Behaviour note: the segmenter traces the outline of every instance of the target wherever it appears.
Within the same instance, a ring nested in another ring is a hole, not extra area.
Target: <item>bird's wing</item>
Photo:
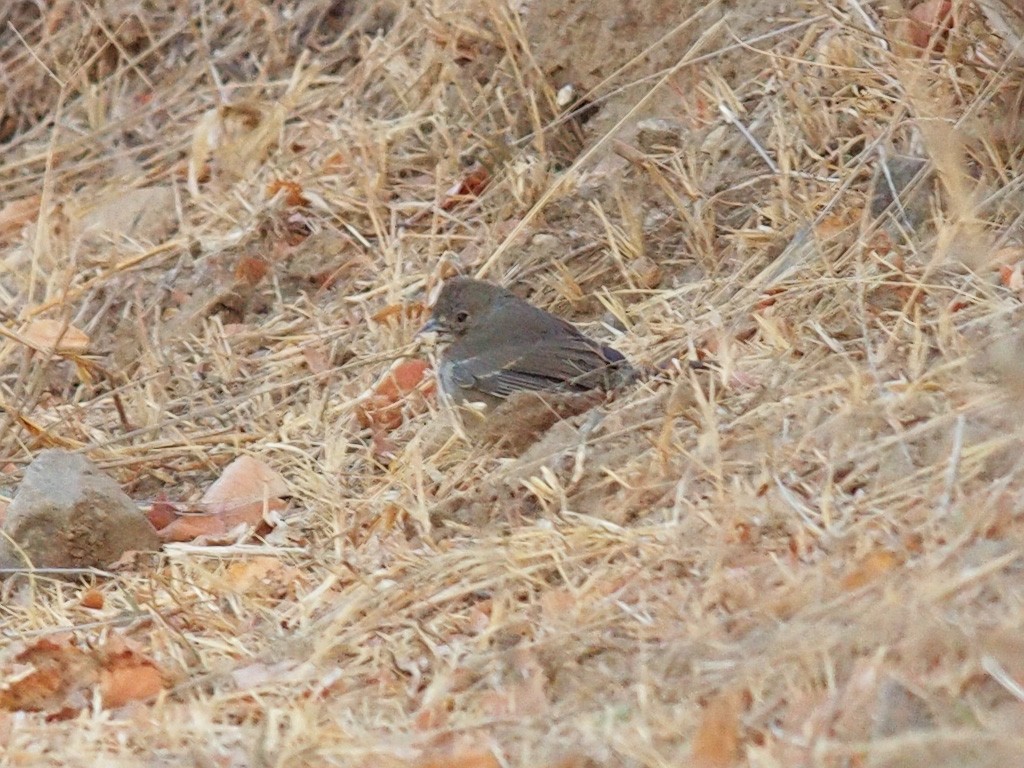
[[[518,391],[560,390],[565,391],[582,391],[607,388],[615,370],[629,369],[623,356],[613,349],[599,345],[582,336],[544,340],[524,347],[507,346],[489,349],[478,355],[451,362],[452,380],[461,387],[504,398]]]

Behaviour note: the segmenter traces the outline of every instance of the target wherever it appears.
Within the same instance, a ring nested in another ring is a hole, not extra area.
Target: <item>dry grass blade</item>
[[[1020,761],[1024,467],[1021,458],[1024,110],[1021,12],[1011,2],[953,0],[912,5],[853,2],[651,3],[646,16],[604,3],[370,0],[281,3],[217,0],[180,4],[61,1],[0,6],[0,469],[10,498],[28,461],[48,444],[89,452],[143,506],[218,519],[218,537],[184,535],[153,557],[129,557],[103,571],[10,573],[0,587],[0,754],[21,765],[579,766],[1013,766]],[[641,382],[581,415],[531,420],[523,410],[481,437],[462,433],[436,398],[416,335],[441,280],[454,273],[487,275],[617,347],[647,373]],[[250,466],[241,491],[214,478]],[[223,513],[248,500],[244,526]]]

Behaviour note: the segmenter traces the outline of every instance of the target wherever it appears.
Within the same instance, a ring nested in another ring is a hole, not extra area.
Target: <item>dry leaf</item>
[[[843,212],[823,217],[814,227],[814,233],[818,240],[823,241],[828,241],[837,237],[850,229],[855,225],[854,208]]]
[[[888,573],[901,563],[901,559],[894,553],[890,551],[880,551],[872,553],[866,557],[844,575],[841,582],[843,589],[850,591],[858,589],[874,581]]]
[[[445,210],[451,210],[460,204],[476,198],[480,195],[487,186],[490,180],[489,170],[482,166],[476,166],[468,172],[466,176],[447,190],[446,194],[441,203],[441,208]]]
[[[541,611],[546,623],[560,623],[568,621],[573,621],[577,610],[577,599],[575,594],[567,588],[553,588],[544,592],[540,598]]]
[[[40,447],[54,447],[65,448],[69,450],[78,450],[84,447],[83,443],[51,432],[49,428],[19,413],[15,415],[16,421],[37,440]]]
[[[97,589],[92,588],[85,591],[80,598],[80,605],[84,608],[94,610],[98,610],[104,608],[105,600],[103,593]]]
[[[421,731],[436,731],[448,725],[450,719],[449,710],[451,703],[448,696],[422,706],[417,713],[413,721],[415,729]]]
[[[334,173],[345,168],[347,164],[346,156],[340,152],[335,152],[327,157],[323,162],[321,170],[325,173]]]
[[[1024,276],[1022,276],[1022,268],[1024,268],[1024,249],[1017,247],[1005,247],[998,250],[992,258],[990,263],[997,266],[1000,283],[1005,287],[1019,293],[1024,289]]]
[[[425,360],[413,359],[401,362],[386,373],[374,387],[371,395],[359,408],[356,415],[361,426],[379,428],[389,432],[403,423],[403,405],[422,405],[424,398],[432,394],[435,386],[433,377],[428,374],[429,366]]]
[[[242,456],[231,463],[205,493],[198,505],[209,514],[183,515],[158,531],[164,541],[191,541],[200,537],[223,537],[247,526],[258,529],[265,524],[264,510],[281,511],[288,505],[281,498],[290,494],[287,484],[280,474],[255,458]]]
[[[937,39],[941,36],[945,36],[953,26],[952,5],[950,0],[926,0],[913,8],[908,14],[909,22],[907,29],[908,40],[912,45],[923,49],[928,47],[933,38]],[[942,45],[937,44],[933,47],[937,51],[942,51]]]
[[[873,716],[877,709],[878,690],[881,682],[883,658],[880,653],[870,656],[856,659],[847,679],[830,698],[821,719],[820,724],[823,730],[827,728],[830,733],[841,734],[844,739],[861,740],[869,737]]]
[[[993,259],[994,263],[1009,264],[1024,260],[1024,246],[1017,245],[1000,247],[994,254]]]
[[[519,648],[513,652],[514,682],[508,689],[512,710],[517,716],[536,717],[547,711],[550,705],[547,694],[547,676],[536,655],[527,649]]]
[[[17,668],[0,670],[6,684],[0,691],[0,708],[10,710],[61,712],[73,713],[89,705],[93,688],[98,682],[103,704],[108,707],[119,706],[129,701],[151,698],[163,688],[163,676],[157,664],[116,631],[109,631],[100,646],[80,646],[71,634],[50,636],[34,643],[13,657]]]
[[[240,456],[225,468],[221,475],[209,488],[200,501],[200,505],[214,514],[236,513],[245,506],[256,505],[262,510],[264,500],[273,500],[288,496],[290,492],[287,483],[281,475],[260,460],[249,456]]]
[[[399,317],[410,319],[423,317],[427,311],[426,305],[421,302],[413,302],[409,303],[390,304],[372,315],[371,319],[375,322],[383,323]]]
[[[1,670],[5,683],[0,692],[0,710],[49,711],[61,707],[72,689],[90,686],[96,681],[96,663],[74,644],[72,635],[55,635],[38,640],[15,656],[16,668]]]
[[[819,735],[826,727],[833,714],[830,708],[827,693],[823,690],[813,690],[800,693],[795,692],[787,698],[779,713],[779,732],[785,734],[795,733],[806,734],[802,739],[780,738],[771,744],[771,753],[778,766],[789,766],[812,765],[811,753]]]
[[[162,677],[158,669],[151,664],[132,664],[126,661],[124,664],[103,670],[100,677],[100,688],[103,705],[110,708],[121,706],[130,701],[152,699],[163,689]]]
[[[653,289],[659,286],[664,276],[664,272],[659,264],[646,256],[642,256],[633,260],[629,264],[629,268],[631,273],[639,286],[648,289]]]
[[[243,594],[279,597],[294,592],[294,586],[307,581],[301,571],[272,556],[258,556],[232,563],[226,570],[226,586],[236,593]]]
[[[75,222],[74,231],[77,236],[95,239],[102,243],[111,237],[122,237],[153,242],[162,241],[174,230],[177,220],[174,189],[170,186],[152,186],[137,188],[127,188],[119,186],[111,190],[93,190],[80,196],[69,208],[69,217]]]
[[[243,256],[236,262],[234,273],[235,278],[250,285],[256,285],[265,277],[269,270],[269,265],[266,260],[250,256]]]
[[[1024,275],[1022,275],[1021,263],[1014,265],[1004,264],[999,267],[1000,282],[1003,286],[1015,291],[1019,291],[1024,281]]]
[[[290,676],[294,679],[294,672],[301,665],[297,661],[289,659],[270,664],[256,662],[242,667],[233,669],[230,674],[233,682],[237,690],[249,690],[275,683],[280,683],[285,676]]]
[[[332,368],[327,349],[322,345],[307,345],[302,347],[301,353],[306,364],[312,373],[317,374],[324,373]]]
[[[47,353],[54,352],[61,354],[68,354],[83,353],[88,349],[90,338],[86,333],[75,327],[62,321],[50,319],[38,319],[30,322],[21,332],[22,338],[36,350]]]
[[[109,634],[105,645],[97,651],[101,662],[99,678],[99,687],[103,706],[110,708],[121,706],[131,701],[142,701],[150,699],[157,695],[164,687],[163,675],[155,662],[118,634]]]
[[[212,158],[214,173],[223,176],[229,181],[250,176],[261,166],[274,148],[278,146],[284,126],[287,111],[279,102],[267,103],[256,100],[246,100],[223,105],[204,114],[197,124],[193,137],[189,168],[188,186],[191,193],[197,196],[200,173]]]
[[[740,729],[740,717],[744,703],[744,694],[738,690],[717,694],[704,708],[701,720],[693,739],[691,753],[691,765],[697,768],[728,768],[736,764],[739,757]]]
[[[282,180],[276,180],[271,182],[267,186],[267,194],[268,198],[272,198],[280,192],[284,191],[284,200],[286,205],[290,207],[298,207],[308,205],[309,201],[302,193],[302,186],[297,182]]]
[[[26,225],[36,220],[39,214],[41,202],[41,195],[31,195],[26,197],[8,202],[0,209],[0,242],[6,242],[21,231]]]
[[[414,764],[414,768],[501,768],[501,764],[491,751],[474,748],[470,748],[448,752],[436,753],[422,758]]]
[[[594,762],[586,755],[582,753],[570,753],[559,758],[553,762],[547,764],[545,768],[593,768]]]
[[[147,518],[156,530],[159,531],[174,522],[179,516],[178,507],[164,498],[158,498],[150,507],[146,513]]]
[[[237,521],[233,524],[222,515],[205,515],[200,514],[181,516],[158,531],[162,541],[169,542],[188,542],[204,537],[209,545],[222,540],[228,541],[238,538],[233,535],[236,524],[242,530],[244,524]],[[258,526],[260,521],[253,521],[251,525]]]

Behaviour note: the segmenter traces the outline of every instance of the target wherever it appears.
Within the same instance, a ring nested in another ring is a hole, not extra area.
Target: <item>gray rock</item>
[[[117,560],[127,551],[156,550],[161,544],[155,529],[113,479],[103,473],[84,456],[59,450],[44,450],[28,467],[16,496],[9,505],[0,534],[0,567],[27,567],[26,558],[34,567],[105,567]]]
[[[93,244],[107,244],[111,238],[125,238],[153,242],[159,242],[167,238],[177,226],[174,190],[169,186],[152,186],[134,189],[120,190],[97,201],[87,197],[83,203],[89,206],[77,220],[79,233],[87,241]]]
[[[888,212],[910,230],[915,230],[924,220],[927,215],[932,187],[932,174],[926,167],[928,162],[926,158],[907,155],[893,155],[885,158],[878,164],[872,184],[872,193],[870,213],[873,218],[877,218]]]
[[[876,698],[873,728],[873,736],[877,738],[886,738],[910,731],[931,729],[935,726],[926,701],[896,680],[887,677],[880,687]]]
[[[640,148],[646,152],[651,152],[658,148],[676,148],[681,147],[684,128],[680,122],[663,118],[648,118],[639,122],[637,128],[637,142]]]

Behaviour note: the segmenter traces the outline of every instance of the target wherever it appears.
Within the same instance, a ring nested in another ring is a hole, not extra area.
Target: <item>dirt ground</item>
[[[1024,763],[1024,330],[1024,13],[1010,0],[695,2],[210,0],[183,4],[118,0],[0,5],[0,495],[10,499],[33,455],[52,446],[87,453],[150,515],[202,511],[201,494],[239,457],[251,457],[283,477],[289,502],[216,535],[166,537],[164,547],[82,575],[9,574],[0,589],[0,766],[389,766],[474,768],[1011,766]],[[469,436],[435,398],[417,334],[441,280],[458,272],[492,279],[613,344],[648,375],[585,413],[558,421],[517,409]]]

